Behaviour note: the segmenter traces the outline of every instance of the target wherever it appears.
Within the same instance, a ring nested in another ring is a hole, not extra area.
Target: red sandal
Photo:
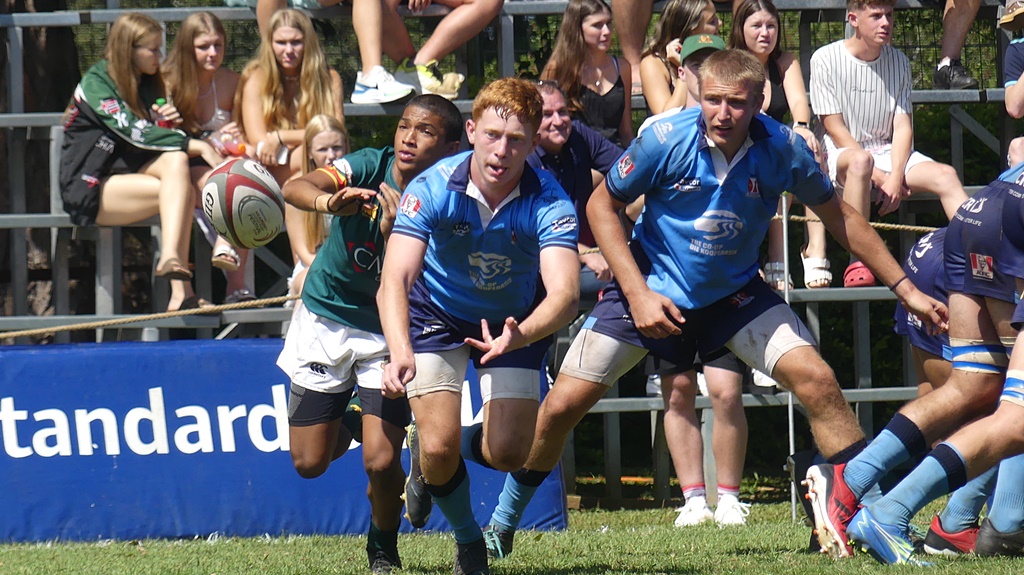
[[[872,272],[861,262],[857,261],[849,265],[844,272],[844,287],[870,287],[876,285],[876,280]]]

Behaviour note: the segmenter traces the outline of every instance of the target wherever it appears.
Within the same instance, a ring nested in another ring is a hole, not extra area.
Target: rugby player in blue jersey
[[[525,161],[537,144],[543,103],[534,83],[508,77],[488,84],[477,96],[466,131],[473,150],[441,161],[406,187],[386,253],[378,298],[382,326],[391,357],[384,370],[383,389],[388,398],[407,395],[418,426],[420,462],[425,488],[452,527],[457,545],[454,574],[488,574],[486,549],[480,527],[474,519],[464,458],[498,470],[513,471],[523,466],[533,440],[539,398],[541,371],[551,334],[572,320],[578,308],[579,280],[576,215],[569,197],[550,174],[530,168]],[[468,361],[475,361],[484,408],[482,422],[463,433],[461,422],[461,394]]]
[[[507,481],[487,534],[489,546],[501,545],[500,555],[511,548],[513,529],[540,480],[556,466],[569,432],[616,380],[649,352],[687,369],[696,349],[707,359],[727,349],[796,394],[805,407],[818,448],[828,460],[842,463],[864,448],[864,436],[828,365],[821,358],[810,333],[790,307],[758,276],[758,252],[782,192],[789,191],[814,210],[840,244],[852,250],[924,322],[944,330],[946,307],[915,289],[867,221],[837,196],[801,137],[759,112],[763,97],[764,69],[748,52],[727,50],[710,54],[699,70],[701,107],[688,109],[655,123],[636,139],[595,193],[586,208],[598,243],[616,278],[571,345],[556,382],[540,408],[534,444],[519,481]],[[645,209],[629,243],[618,222],[618,211],[642,194],[646,197]]]

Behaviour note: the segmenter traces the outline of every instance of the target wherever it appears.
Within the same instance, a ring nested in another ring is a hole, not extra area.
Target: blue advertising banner
[[[300,534],[362,534],[368,530],[370,513],[360,447],[354,447],[317,480],[300,479],[288,454],[287,380],[274,363],[283,343],[276,339],[88,344],[0,348],[0,500],[0,542],[25,541],[122,539]],[[565,497],[559,469],[544,482],[524,516],[522,528],[559,529],[566,527]],[[469,463],[476,518],[486,525],[506,475]],[[464,395],[463,425],[480,417],[481,404],[477,385],[468,385],[469,393]],[[447,530],[441,513],[433,513],[426,529]],[[403,531],[413,530],[403,519]],[[402,462],[408,468],[408,450]]]

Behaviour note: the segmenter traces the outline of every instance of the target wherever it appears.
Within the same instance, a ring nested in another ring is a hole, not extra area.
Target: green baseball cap
[[[683,42],[680,54],[680,63],[685,62],[685,60],[695,53],[705,49],[716,50],[726,50],[726,45],[723,39],[719,35],[702,34],[698,34],[687,37]]]

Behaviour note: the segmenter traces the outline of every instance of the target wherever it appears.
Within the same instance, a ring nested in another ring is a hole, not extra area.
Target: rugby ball
[[[285,203],[280,187],[275,179],[263,165],[247,157],[228,160],[216,167],[210,175],[202,191],[202,203],[204,211],[218,233],[237,248],[256,248],[269,243],[284,228],[285,214]]]

